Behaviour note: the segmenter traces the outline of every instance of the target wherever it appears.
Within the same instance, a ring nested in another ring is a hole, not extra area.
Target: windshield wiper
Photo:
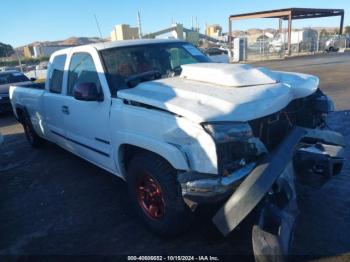
[[[149,71],[133,75],[127,78],[126,79],[125,81],[129,88],[132,88],[142,82],[150,81],[158,79],[162,78],[160,77],[162,76],[160,72],[156,70],[153,70]]]

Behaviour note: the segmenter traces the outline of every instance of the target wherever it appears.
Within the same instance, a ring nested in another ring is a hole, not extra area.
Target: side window
[[[54,58],[54,59],[51,65],[50,64],[49,75],[49,91],[53,93],[61,93],[62,89],[63,75],[64,71],[64,67],[66,59],[66,55],[59,55]]]
[[[198,61],[182,48],[173,48],[169,50],[171,55],[170,57],[170,61],[172,68],[176,68],[181,65],[186,64],[197,63]]]
[[[68,80],[68,84],[67,95],[73,96],[73,90],[74,86],[78,83],[95,83],[100,90],[101,86],[100,83],[94,62],[92,58],[89,54],[85,53],[75,53],[72,57],[69,68]]]

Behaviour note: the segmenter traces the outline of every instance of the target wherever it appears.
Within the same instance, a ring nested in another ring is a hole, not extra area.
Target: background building
[[[40,43],[32,45],[25,46],[23,49],[25,58],[26,57],[34,58],[45,57],[49,57],[53,53],[56,51],[66,48],[74,46],[75,45],[47,45]]]
[[[119,24],[118,26],[117,24],[111,32],[111,41],[123,40],[138,39],[139,37],[139,28],[137,27],[130,27],[130,25],[126,24]]]
[[[222,32],[222,28],[221,26],[217,24],[212,24],[214,25],[207,25],[206,28],[205,34],[208,36],[213,37],[217,37],[221,36]]]
[[[34,53],[33,46],[31,45],[27,45],[29,46],[24,46],[23,49],[23,54],[24,56],[29,58],[33,57]]]

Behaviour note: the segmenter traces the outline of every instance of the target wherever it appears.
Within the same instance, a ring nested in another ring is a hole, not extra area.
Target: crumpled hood
[[[271,114],[280,110],[289,104],[292,100],[310,95],[317,90],[319,81],[317,77],[303,74],[272,71],[265,68],[254,68],[248,65],[233,64],[207,63],[207,64],[182,65],[183,71],[180,77],[167,78],[158,80],[141,83],[134,88],[122,90],[118,92],[118,97],[129,100],[156,107],[177,114],[197,123],[215,121],[247,121],[262,117]]]
[[[254,68],[250,65],[246,64],[210,63],[199,63],[197,64],[190,64],[181,66],[182,68],[181,78],[214,84],[219,85],[231,87],[242,87],[256,85],[273,84],[278,82],[278,75],[272,72],[267,69],[262,67],[258,68]]]

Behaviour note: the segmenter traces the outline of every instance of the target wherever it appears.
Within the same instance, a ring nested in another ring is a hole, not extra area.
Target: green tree
[[[0,41],[0,57],[6,57],[12,55],[14,52],[14,50],[12,46],[7,44],[1,43]]]

